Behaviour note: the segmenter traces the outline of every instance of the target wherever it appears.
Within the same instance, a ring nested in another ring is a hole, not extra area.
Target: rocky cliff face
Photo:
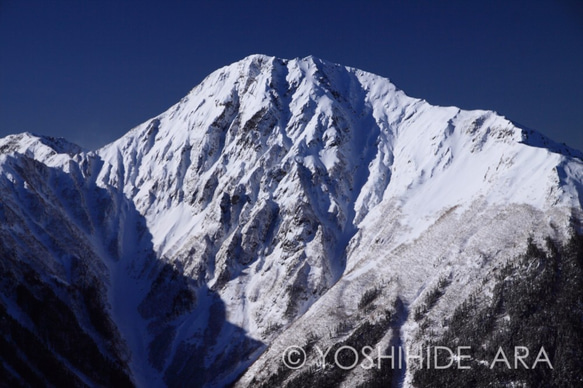
[[[240,386],[300,384],[324,378],[332,386],[384,383],[413,385],[416,370],[413,364],[394,373],[364,368],[316,370],[317,350],[343,345],[411,347],[448,336],[448,321],[471,295],[480,294],[479,305],[485,307],[496,294],[496,274],[526,251],[529,235],[534,247],[548,236],[559,245],[580,230],[583,165],[580,153],[558,145],[491,112],[435,106],[407,96],[384,78],[310,57],[290,61],[256,55],[216,71],[168,111],[135,128],[119,140],[95,152],[84,152],[65,141],[20,134],[0,140],[1,233],[3,341],[14,350],[3,355],[3,374],[15,381],[59,381],[43,366],[49,359],[77,384],[136,384],[142,386],[222,386],[235,382]],[[291,345],[308,349],[306,368],[288,369],[282,363],[282,353]],[[42,347],[43,360],[34,360],[32,348]]]

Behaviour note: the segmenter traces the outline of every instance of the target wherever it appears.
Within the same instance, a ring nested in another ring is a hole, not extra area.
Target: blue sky
[[[385,76],[411,96],[423,98],[435,105],[455,105],[465,109],[490,109],[559,141],[583,151],[583,2],[578,0],[528,1],[346,1],[65,1],[0,0],[0,136],[24,131],[63,137],[89,148],[96,148],[116,139],[133,127],[173,105],[213,70],[255,53],[291,58],[311,55]]]

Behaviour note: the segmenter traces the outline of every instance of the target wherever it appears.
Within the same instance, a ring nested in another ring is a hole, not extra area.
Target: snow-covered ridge
[[[4,154],[9,155],[18,153],[35,159],[49,165],[55,165],[60,163],[64,160],[82,152],[81,147],[62,138],[57,138],[45,136],[39,136],[29,133],[21,133],[23,134],[10,135],[4,138],[0,139],[0,155]]]

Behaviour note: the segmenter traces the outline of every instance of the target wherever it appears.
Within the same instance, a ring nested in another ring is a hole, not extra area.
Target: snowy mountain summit
[[[457,346],[493,343],[491,333],[518,330],[538,319],[539,310],[515,320],[508,299],[497,299],[508,282],[538,284],[531,266],[521,264],[524,255],[552,256],[553,252],[566,252],[581,231],[583,196],[583,154],[516,125],[495,112],[434,106],[405,94],[383,77],[310,57],[290,61],[255,54],[212,73],[177,104],[99,150],[86,152],[63,140],[20,134],[0,139],[0,342],[0,380],[23,384],[133,386],[307,386],[424,386],[427,371],[410,359],[400,368],[364,368],[369,359],[343,352],[352,368],[340,368],[334,352],[342,346],[375,348],[372,360],[381,360],[375,349],[412,348],[448,340],[459,323],[484,314],[493,330],[472,336],[472,343],[461,343],[462,335],[456,331]],[[494,368],[490,380],[519,382],[559,373],[541,368],[528,375],[502,375]],[[292,368],[283,361],[290,346],[302,349],[305,364]],[[560,361],[563,351],[556,348],[549,358]],[[574,261],[573,278],[583,266]],[[460,317],[462,307],[474,312]]]

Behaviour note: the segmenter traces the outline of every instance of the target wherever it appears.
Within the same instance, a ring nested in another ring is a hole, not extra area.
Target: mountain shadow
[[[94,179],[103,163],[96,156],[88,156],[78,163],[71,161],[66,172],[59,168],[50,167],[30,157],[17,154],[5,158],[0,179],[0,386],[182,386],[197,387],[229,383],[253,361],[252,354],[265,345],[246,336],[244,331],[226,320],[225,307],[219,296],[205,286],[199,287],[177,267],[158,258],[146,222],[130,200],[111,187],[103,188],[96,185]],[[187,328],[190,323],[203,329],[201,335]],[[222,335],[228,335],[232,342],[221,343]],[[212,346],[216,356],[208,358]]]

